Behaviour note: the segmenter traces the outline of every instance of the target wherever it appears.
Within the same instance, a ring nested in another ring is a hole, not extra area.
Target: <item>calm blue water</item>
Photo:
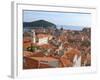
[[[72,26],[60,25],[55,26],[59,29],[62,28],[68,30],[81,30],[85,27],[77,26]],[[27,32],[31,31],[32,27],[30,28],[26,27],[22,30],[25,32],[26,32],[29,31]]]
[[[68,30],[81,30],[85,27],[77,26],[70,26],[62,25],[58,25],[57,27],[58,29],[62,28]]]

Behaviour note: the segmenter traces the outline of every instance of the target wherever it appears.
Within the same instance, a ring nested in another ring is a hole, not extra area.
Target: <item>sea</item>
[[[79,31],[83,29],[83,28],[87,28],[82,26],[77,26],[65,25],[57,25],[57,27],[56,25],[57,29],[61,29],[62,28],[68,30],[79,30]],[[23,30],[23,32],[30,32],[32,28],[32,27],[24,27]],[[34,29],[35,28],[33,28],[33,29]]]

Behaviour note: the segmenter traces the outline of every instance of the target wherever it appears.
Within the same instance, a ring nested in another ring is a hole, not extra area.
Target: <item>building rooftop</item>
[[[37,34],[37,38],[44,38],[49,37],[47,34]]]

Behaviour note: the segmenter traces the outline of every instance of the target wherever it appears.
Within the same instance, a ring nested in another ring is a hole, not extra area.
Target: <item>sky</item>
[[[87,13],[79,13],[65,12],[67,13],[63,12],[50,12],[42,11],[38,11],[24,10],[23,13],[23,22],[30,22],[38,20],[45,20],[53,23],[57,25],[66,25],[77,26],[86,27],[90,27],[91,25],[91,14]]]

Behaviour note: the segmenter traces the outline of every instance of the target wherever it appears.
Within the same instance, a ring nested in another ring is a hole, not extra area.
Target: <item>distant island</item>
[[[45,20],[36,20],[38,21],[28,22],[23,22],[23,27],[26,28],[51,28],[56,29],[56,25],[53,23],[49,22]]]

